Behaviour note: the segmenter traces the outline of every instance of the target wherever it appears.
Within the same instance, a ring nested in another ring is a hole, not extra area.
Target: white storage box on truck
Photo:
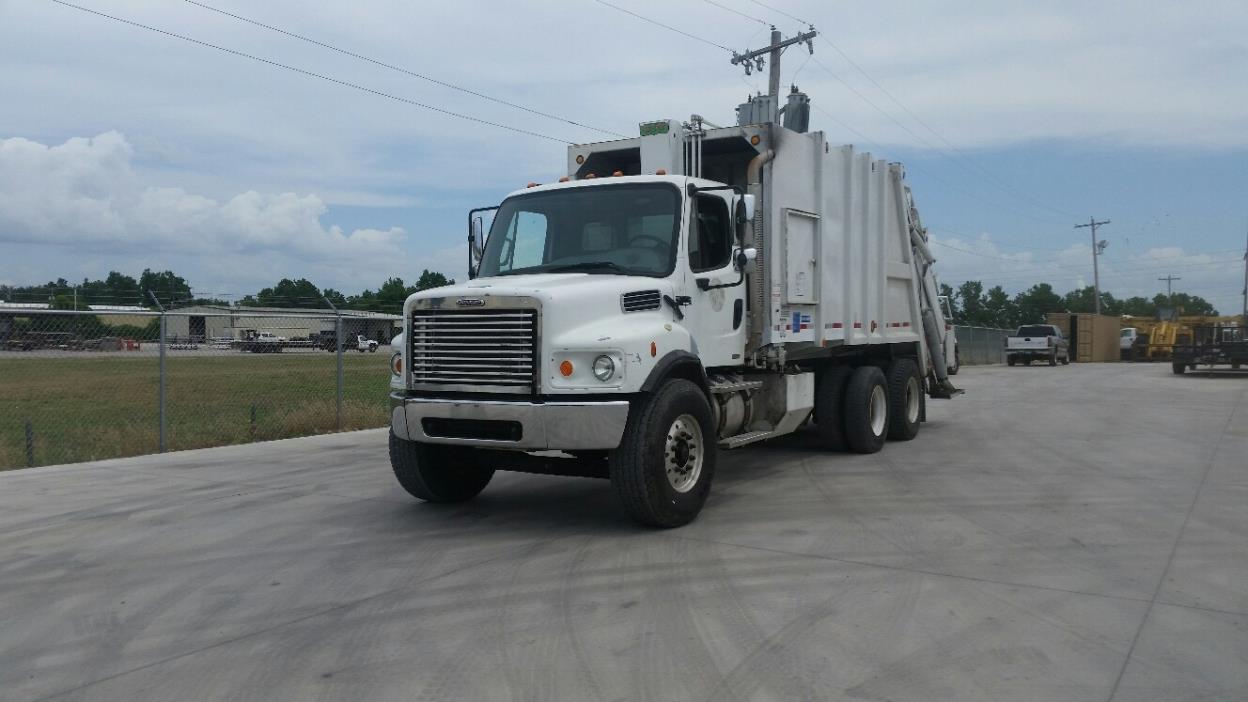
[[[868,453],[880,450],[886,439],[912,440],[925,417],[925,398],[957,394],[947,377],[945,320],[938,302],[930,250],[901,167],[771,122],[710,129],[696,121],[644,123],[638,138],[569,147],[567,177],[511,193],[498,207],[472,211],[469,218],[470,277],[467,283],[415,293],[404,304],[405,335],[392,407],[391,462],[400,483],[419,499],[444,502],[473,498],[499,469],[608,477],[628,514],[645,525],[676,526],[695,518],[707,497],[720,451],[791,433],[812,421],[825,447]]]

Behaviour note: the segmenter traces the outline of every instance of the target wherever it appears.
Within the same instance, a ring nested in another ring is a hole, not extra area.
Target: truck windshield
[[[1045,337],[1054,335],[1053,327],[1042,325],[1021,326],[1016,335],[1024,337]]]
[[[490,229],[479,273],[482,277],[541,272],[588,272],[606,274],[627,274],[664,277],[673,271],[677,248],[681,206],[680,190],[669,183],[588,186],[525,194],[508,199],[501,205]]]

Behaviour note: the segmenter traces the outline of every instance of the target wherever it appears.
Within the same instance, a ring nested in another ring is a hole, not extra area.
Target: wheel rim
[[[886,392],[882,386],[877,385],[873,387],[870,399],[869,415],[871,430],[875,436],[881,436],[884,431],[887,415],[887,403]]]
[[[908,423],[912,424],[918,421],[920,406],[920,398],[917,378],[911,377],[908,381],[906,387],[906,416]]]
[[[665,473],[671,487],[678,493],[687,493],[698,483],[703,465],[705,453],[700,425],[691,415],[683,414],[674,420],[666,435],[664,455],[664,463]]]

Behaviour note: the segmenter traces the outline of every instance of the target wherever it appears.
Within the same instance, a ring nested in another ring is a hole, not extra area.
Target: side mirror
[[[470,229],[468,239],[469,248],[468,275],[469,279],[474,279],[477,274],[480,262],[483,256],[483,245],[484,241],[483,232],[483,219],[479,216],[470,216]]]
[[[755,216],[755,196],[751,194],[745,194],[740,197],[738,208],[738,217],[744,217],[744,221],[748,222],[753,220]]]
[[[749,248],[739,249],[736,256],[736,268],[744,274],[750,274],[754,273],[756,266],[757,249],[751,247]]]

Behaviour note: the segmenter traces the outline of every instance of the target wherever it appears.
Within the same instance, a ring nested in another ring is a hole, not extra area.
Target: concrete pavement
[[[822,453],[801,436],[723,454],[710,503],[696,523],[673,532],[638,529],[620,513],[607,482],[500,473],[477,501],[459,506],[424,505],[408,497],[390,476],[382,430],[0,473],[0,700],[339,700],[1156,700],[1248,700],[1248,377],[1172,376],[1167,364],[966,368],[956,380],[969,394],[947,402],[932,401],[920,437],[873,456]]]

